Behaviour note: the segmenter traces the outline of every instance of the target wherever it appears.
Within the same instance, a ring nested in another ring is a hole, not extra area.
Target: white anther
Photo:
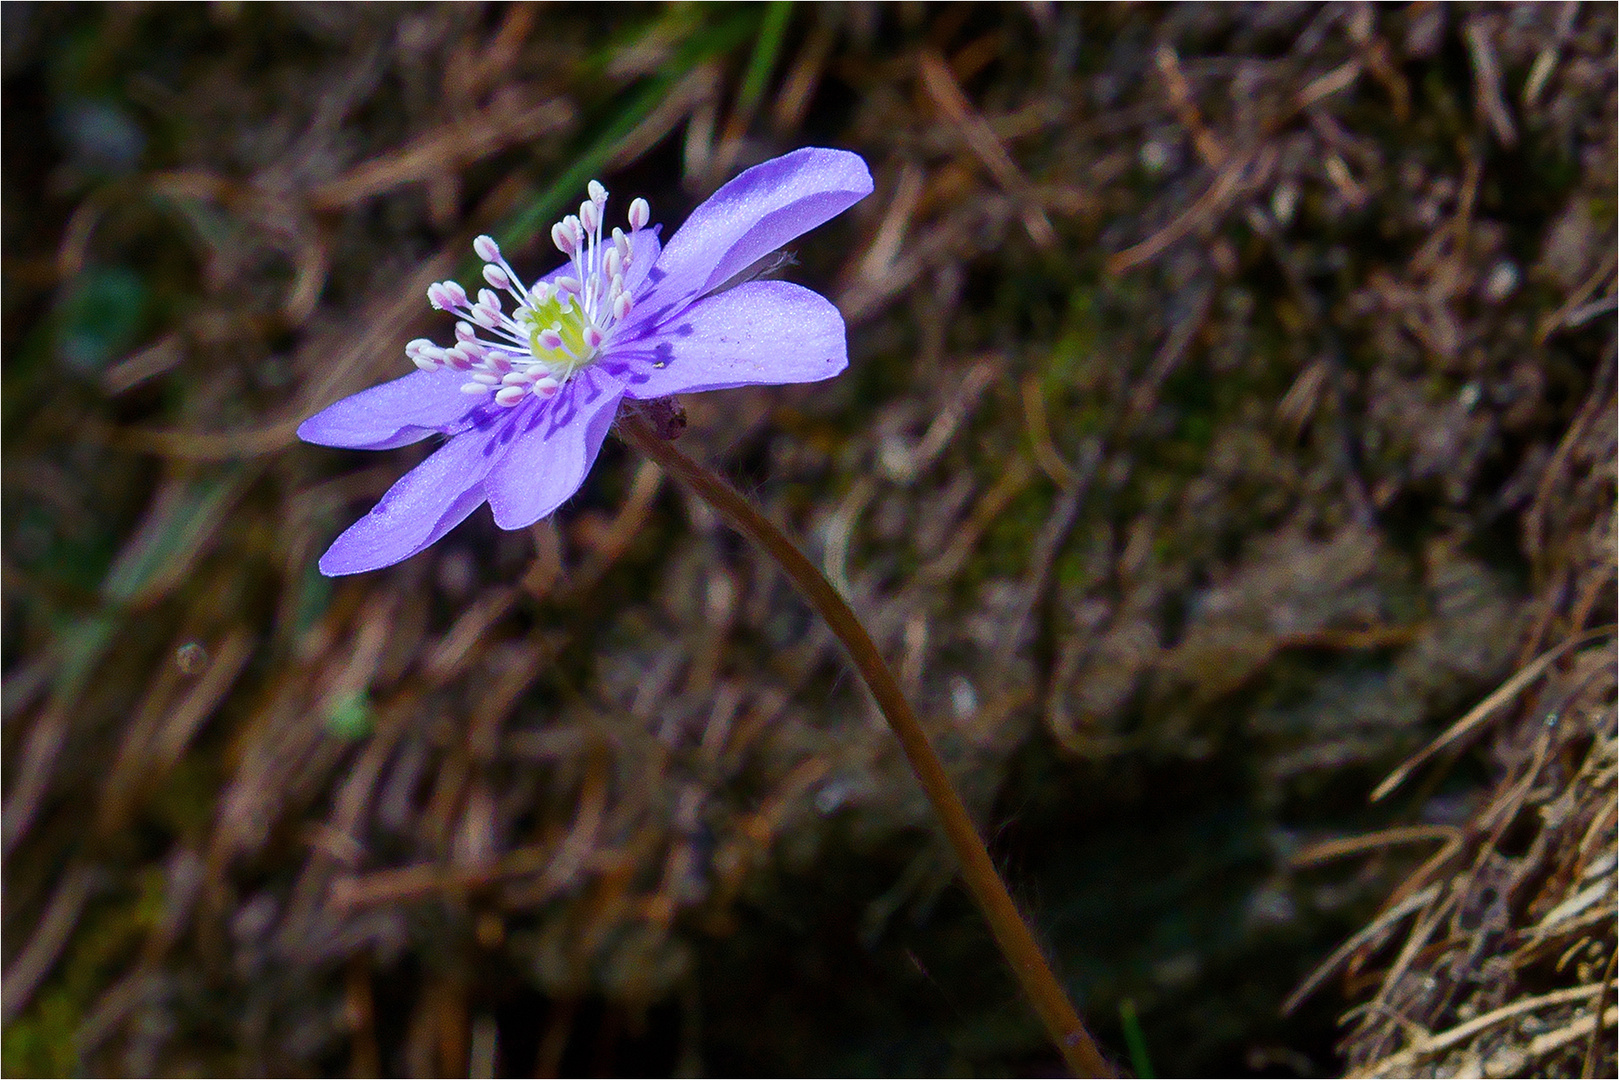
[[[487,283],[497,289],[511,289],[512,285],[511,279],[501,267],[493,264],[486,264],[483,269],[483,276]]]
[[[553,396],[560,387],[560,383],[554,378],[550,376],[542,376],[533,383],[532,392],[535,396],[546,398]]]
[[[585,328],[582,336],[585,343],[590,349],[594,351],[600,347],[604,339],[602,332],[593,326]]]
[[[500,382],[500,376],[481,370],[476,370],[470,376],[471,381],[486,386],[497,386]]]
[[[500,297],[490,289],[480,289],[478,295],[478,305],[492,311],[498,315],[502,310]]]
[[[453,281],[447,281],[431,284],[428,290],[428,297],[431,305],[440,310],[449,310],[464,306],[467,302],[466,294],[459,284]]]
[[[471,341],[476,339],[476,328],[470,323],[464,321],[460,321],[456,323],[455,331],[455,335],[459,341]]]
[[[552,294],[552,284],[542,281],[535,285],[530,294],[532,303],[537,306],[543,304],[549,300]]]
[[[650,222],[650,208],[648,202],[643,198],[638,197],[631,202],[627,215],[632,231],[638,231]]]
[[[416,367],[425,372],[432,372],[438,370],[442,365],[436,360],[429,356],[421,354],[411,354],[410,358]]]
[[[622,320],[627,317],[631,310],[633,305],[631,298],[628,294],[621,292],[612,300],[612,311],[615,320]]]
[[[591,179],[587,185],[587,193],[591,201],[597,204],[599,207],[607,201],[608,193],[604,186],[597,180]]]
[[[442,361],[454,370],[467,371],[475,365],[475,356],[469,354],[465,349],[465,343],[461,343],[456,346],[443,351]]]
[[[476,382],[469,382],[461,385],[459,389],[462,393],[474,396],[480,396],[488,393],[490,388],[486,385]]]
[[[509,407],[517,405],[528,393],[527,387],[519,386],[506,386],[495,392],[495,400],[500,406]]]
[[[595,203],[587,201],[580,204],[578,216],[587,235],[595,233],[600,223],[599,215]]]
[[[501,257],[498,245],[492,238],[486,235],[480,235],[473,242],[474,251],[480,259],[486,262],[498,262]]]
[[[622,255],[615,246],[607,252],[604,264],[606,274],[611,278],[621,277],[622,271]]]
[[[576,246],[571,229],[567,227],[565,221],[553,225],[551,234],[554,245],[564,254],[571,257],[574,253]]]
[[[564,344],[560,334],[554,329],[548,328],[540,331],[538,339],[543,348],[550,350],[560,350]]]
[[[532,380],[532,374],[528,371],[510,371],[504,375],[501,381],[503,386],[509,386],[526,384]]]
[[[578,278],[568,275],[554,279],[554,285],[560,290],[578,295],[583,292],[583,285]]]
[[[468,312],[474,324],[485,329],[495,329],[500,325],[501,317],[498,310],[493,311],[480,305],[473,305]]]
[[[629,240],[620,228],[614,226],[611,235],[613,245],[627,264],[631,253]]]

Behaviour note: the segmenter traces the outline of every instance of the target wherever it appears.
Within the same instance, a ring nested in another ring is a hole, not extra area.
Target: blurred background
[[[832,640],[776,571],[651,465],[612,440],[575,500],[529,532],[501,533],[484,511],[406,564],[334,583],[314,569],[320,551],[426,451],[346,452],[298,444],[296,423],[336,398],[406,372],[405,341],[451,330],[425,303],[428,282],[472,275],[471,237],[489,231],[526,275],[555,265],[547,229],[596,176],[622,201],[645,195],[667,230],[736,171],[804,144],[850,148],[870,162],[876,195],[798,242],[783,275],[832,297],[848,320],[851,368],[831,384],[689,396],[685,449],[737,479],[848,595],[913,696],[1017,895],[1107,1050],[1139,1075],[1333,1075],[1401,1052],[1396,1074],[1465,1050],[1497,1074],[1612,1075],[1612,655],[1613,597],[1615,21],[1613,5],[323,4],[6,5],[3,11],[3,1067],[7,1075],[1056,1075],[1059,1066],[960,885],[896,745]],[[1384,800],[1367,798],[1383,777],[1448,729],[1451,741]],[[1516,998],[1536,1002],[1443,1045],[1420,1040]],[[1481,717],[1468,711],[1518,671],[1517,687]]]

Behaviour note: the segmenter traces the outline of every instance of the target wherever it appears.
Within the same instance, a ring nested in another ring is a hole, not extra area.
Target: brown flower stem
[[[617,419],[620,436],[683,482],[733,526],[772,557],[842,642],[899,741],[960,862],[963,877],[990,926],[999,947],[1070,1069],[1080,1077],[1111,1077],[1115,1075],[1093,1042],[997,873],[982,840],[890,668],[851,609],[822,573],[770,522],[724,479],[684,454],[640,416],[626,411]]]

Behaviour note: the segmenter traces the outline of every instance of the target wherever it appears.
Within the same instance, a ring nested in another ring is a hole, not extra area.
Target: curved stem
[[[898,739],[959,860],[962,874],[998,945],[1062,1056],[1076,1076],[1109,1077],[1115,1075],[1090,1037],[998,875],[973,822],[893,674],[857,617],[820,571],[771,523],[725,480],[692,459],[662,437],[639,416],[625,412],[618,419],[619,435],[691,488],[735,528],[767,552],[841,640]]]

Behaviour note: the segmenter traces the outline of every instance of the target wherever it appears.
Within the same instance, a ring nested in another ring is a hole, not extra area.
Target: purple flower
[[[442,433],[449,440],[387,492],[373,510],[340,535],[319,561],[320,571],[332,577],[386,567],[426,549],[487,500],[501,528],[521,529],[550,514],[577,491],[596,457],[621,401],[747,385],[810,382],[835,376],[847,366],[844,322],[833,304],[808,289],[781,281],[757,281],[715,291],[757,260],[864,198],[874,186],[861,157],[838,149],[805,148],[748,169],[699,206],[664,247],[644,199],[635,199],[628,210],[629,235],[617,228],[603,235],[607,191],[593,180],[579,211],[553,226],[552,239],[569,261],[527,288],[488,236],[474,242],[487,285],[473,300],[456,282],[435,283],[427,294],[434,307],[457,314],[456,343],[448,348],[417,338],[405,351],[420,370],[339,401],[302,423],[297,434],[310,443],[358,449],[390,449]]]

